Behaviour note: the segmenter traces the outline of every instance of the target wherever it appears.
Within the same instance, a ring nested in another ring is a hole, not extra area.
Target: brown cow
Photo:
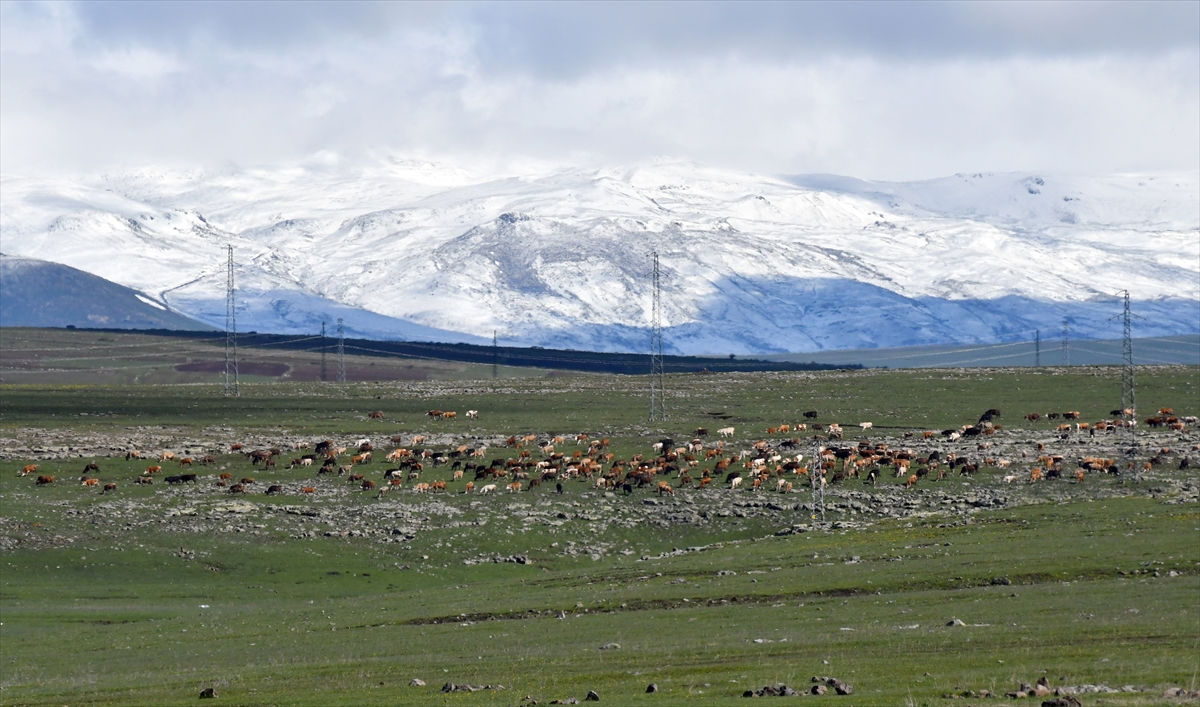
[[[228,488],[230,494],[246,493],[245,485],[241,484],[234,484]]]
[[[81,484],[83,486],[96,486],[99,484],[99,480],[95,478],[83,478]]]
[[[117,484],[115,483],[109,483],[104,485],[101,495],[117,490]]]
[[[162,467],[158,465],[154,465],[146,468],[143,474],[151,475],[162,471]]]
[[[266,495],[273,495],[282,494],[284,490],[281,485],[270,485],[266,491]]]
[[[36,478],[36,486],[53,485],[55,482],[55,477],[53,476],[42,475]]]
[[[362,481],[361,486],[362,490],[365,491],[375,489],[376,483],[372,480],[367,479]]]
[[[194,461],[193,457],[184,457],[179,459],[179,463],[180,467],[187,466],[192,466]]]
[[[302,493],[307,494],[311,494],[315,493],[316,488],[313,486],[305,486],[301,488]]]
[[[371,411],[368,416],[371,419],[375,419],[382,420],[384,417],[384,413],[381,411]]]
[[[251,485],[255,483],[255,480],[251,477],[246,477],[240,480],[240,484],[244,486],[247,485]]]
[[[163,451],[160,457],[160,462],[170,460],[176,457],[175,453],[168,451]]]
[[[153,485],[153,478],[146,476],[140,476],[135,479],[135,483],[143,485]]]
[[[657,486],[657,491],[660,496],[665,494],[674,496],[674,491],[668,482],[660,481]]]
[[[19,472],[19,476],[23,477],[35,472],[38,468],[39,465],[35,464],[31,464],[26,466]]]
[[[219,474],[219,478],[222,480],[228,480],[232,479],[232,474],[227,472],[226,472]]]
[[[445,481],[436,481],[432,483],[431,488],[432,491],[445,491],[447,485]]]

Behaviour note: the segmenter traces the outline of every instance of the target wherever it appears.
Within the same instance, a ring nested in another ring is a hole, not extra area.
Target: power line
[[[236,322],[235,282],[234,269],[234,250],[232,245],[228,245],[227,270],[225,363],[224,386],[224,396],[240,396],[238,376]]]
[[[667,416],[665,408],[665,378],[662,349],[662,325],[659,257],[657,251],[652,251],[652,301],[650,393],[650,420],[665,420]]]
[[[345,349],[344,326],[342,318],[338,318],[337,323],[338,342],[337,347],[337,356],[338,360],[337,373],[337,382],[346,382],[345,359]]]

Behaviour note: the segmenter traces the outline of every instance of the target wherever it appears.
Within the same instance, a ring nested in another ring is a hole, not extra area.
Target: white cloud
[[[964,3],[900,4],[640,5],[601,10],[596,5],[418,5],[136,4],[43,5],[5,2],[0,31],[0,169],[25,173],[91,170],[147,164],[291,161],[323,150],[349,158],[380,151],[427,157],[451,156],[471,165],[528,162],[612,163],[666,154],[763,173],[833,172],[873,178],[911,179],[957,172],[1029,169],[1094,172],[1200,168],[1200,42],[1188,28],[1194,4]]]

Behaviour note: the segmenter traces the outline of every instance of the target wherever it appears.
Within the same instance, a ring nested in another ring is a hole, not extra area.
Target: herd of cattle
[[[699,427],[686,443],[664,438],[652,443],[649,451],[620,458],[610,450],[610,438],[593,439],[584,433],[568,436],[513,435],[503,442],[505,452],[486,461],[488,447],[460,444],[437,450],[425,447],[427,435],[391,437],[392,449],[381,458],[387,463],[378,480],[366,478],[377,451],[369,438],[342,446],[330,440],[290,445],[288,469],[313,468],[318,476],[341,477],[379,499],[408,483],[414,493],[447,492],[450,484],[463,483],[460,493],[522,492],[550,483],[561,494],[567,481],[587,482],[597,489],[632,494],[636,489],[650,488],[661,495],[673,495],[677,488],[722,486],[785,493],[814,484],[838,484],[854,478],[873,485],[885,474],[900,478],[909,489],[928,477],[939,481],[951,474],[969,476],[985,466],[1006,471],[1014,462],[991,453],[992,442],[979,439],[973,454],[934,448],[922,453],[862,437],[856,444],[841,444],[844,432],[838,423],[803,422],[767,427],[767,436],[735,451],[725,442],[736,435],[733,426],[716,430],[720,440],[708,442],[709,430]],[[1068,469],[1065,455],[1049,453],[1039,443],[1036,458],[1024,474],[1006,474],[1006,483],[1026,478],[1031,482],[1067,476],[1081,483],[1088,472],[1122,473],[1118,460],[1079,456],[1075,470]],[[202,477],[191,469],[219,464],[216,455],[181,455],[163,450],[133,481],[139,485],[152,485],[169,462],[180,472],[162,477],[170,485],[200,484]],[[902,439],[958,441],[973,437],[987,438],[1001,430],[999,409],[989,409],[975,423],[944,431],[903,432]],[[1108,433],[1137,423],[1132,411],[1115,410],[1113,420],[1059,425],[1058,431],[1065,438],[1073,432]],[[234,443],[228,451],[266,474],[286,455],[282,448],[248,449]],[[252,477],[223,472],[204,478],[233,494],[246,494],[259,483]],[[1198,423],[1195,417],[1175,417],[1170,407],[1144,422],[1150,426],[1181,430]],[[102,495],[117,491],[116,482],[101,483],[97,461],[83,467],[80,485],[101,488]],[[442,467],[448,478],[422,482],[422,475]],[[1169,448],[1141,463],[1148,469],[1163,462]],[[1048,419],[1080,420],[1078,411],[1045,415]],[[38,475],[36,486],[55,485],[56,476]],[[427,416],[451,420],[455,414],[432,409]],[[266,495],[285,493],[282,484],[267,484]],[[31,463],[19,471],[20,477],[36,473],[39,466]],[[140,451],[126,451],[126,462],[146,458]],[[300,486],[301,494],[315,494],[316,483]],[[857,424],[863,433],[875,427],[868,421]],[[812,431],[808,438],[778,436]],[[819,416],[815,410],[803,413],[810,422]],[[1043,415],[1030,412],[1025,419],[1036,421]],[[1186,455],[1180,462],[1180,469],[1190,466]]]

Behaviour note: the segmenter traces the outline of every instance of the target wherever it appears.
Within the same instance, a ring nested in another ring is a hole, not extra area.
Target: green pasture
[[[815,705],[968,705],[999,700],[944,695],[985,689],[1003,694],[1045,676],[1052,685],[1133,685],[1138,692],[1081,695],[1083,705],[1157,705],[1166,686],[1200,687],[1200,508],[1152,484],[1100,476],[1070,488],[1070,498],[960,516],[954,513],[777,536],[779,524],[734,516],[699,525],[521,523],[523,511],[580,505],[579,514],[644,503],[652,494],[600,499],[581,482],[519,495],[464,495],[460,481],[438,502],[446,509],[408,543],[341,535],[296,537],[288,512],[335,507],[350,515],[379,507],[371,495],[305,469],[261,471],[227,449],[230,441],[371,437],[386,448],[389,435],[447,434],[458,443],[521,433],[608,436],[618,457],[649,451],[647,443],[665,434],[686,441],[697,427],[735,426],[735,450],[814,409],[825,423],[873,423],[872,439],[903,446],[903,432],[956,428],[997,407],[1012,445],[1055,444],[1054,421],[1024,422],[1024,413],[1079,410],[1084,420],[1103,419],[1119,404],[1120,370],[1098,367],[696,375],[668,376],[668,421],[647,423],[643,378],[593,375],[529,379],[247,384],[233,400],[212,384],[114,386],[0,385],[0,438],[5,449],[21,445],[70,448],[67,458],[37,462],[62,482],[43,489],[14,473],[33,456],[6,455],[0,473],[0,705],[166,705],[195,703],[201,688],[216,688],[215,705],[541,705],[597,691],[603,704],[743,704],[742,691],[780,683],[805,691],[812,676],[834,676],[854,686],[854,695],[783,698]],[[314,498],[247,496],[256,512],[226,515],[245,532],[188,532],[173,514],[190,507],[215,518],[229,497],[211,488],[218,467],[198,469],[204,488],[162,484],[136,488],[131,482],[151,461],[125,460],[123,450],[152,437],[142,450],[212,452],[229,472],[265,483],[318,483]],[[1200,412],[1200,376],[1194,366],[1138,370],[1140,416],[1170,405],[1181,416]],[[106,497],[76,484],[84,463],[95,460],[118,491]],[[958,489],[994,488],[1000,471],[951,482]],[[463,557],[518,555],[526,562],[463,563]],[[605,553],[564,555],[566,544],[604,545]],[[476,692],[439,692],[445,682],[493,686]],[[1080,436],[1063,442],[1072,455],[1087,453],[1091,441]],[[1170,439],[1184,454],[1197,441],[1194,431]],[[458,410],[456,421],[431,421],[428,409]],[[1189,482],[1196,470],[1156,471]],[[363,469],[374,479],[385,466],[378,462]],[[515,453],[492,445],[487,458]],[[449,477],[443,466],[422,479]],[[392,495],[398,509],[416,502]]]

